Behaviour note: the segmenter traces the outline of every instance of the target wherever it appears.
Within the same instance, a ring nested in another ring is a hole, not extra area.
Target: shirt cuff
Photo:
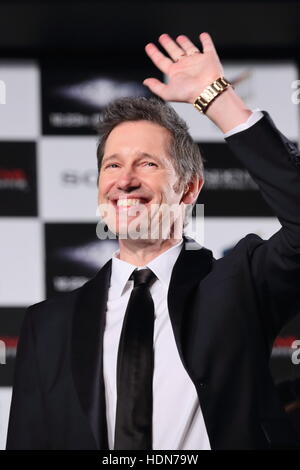
[[[247,120],[247,121],[235,127],[223,135],[225,139],[226,138],[236,133],[240,132],[249,128],[255,124],[257,122],[263,117],[263,113],[257,108],[253,110],[252,109],[252,113]]]

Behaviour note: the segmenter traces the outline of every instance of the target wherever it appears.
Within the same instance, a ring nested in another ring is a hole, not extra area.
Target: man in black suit
[[[212,84],[198,106],[221,129],[230,148],[243,163],[259,186],[263,196],[279,219],[282,228],[267,241],[253,234],[247,235],[223,259],[215,260],[210,251],[202,247],[190,249],[191,240],[183,235],[175,236],[172,224],[168,238],[133,238],[128,226],[139,216],[133,214],[136,205],[142,207],[141,214],[148,216],[153,203],[157,208],[174,204],[178,208],[177,219],[185,206],[195,202],[203,184],[201,159],[182,121],[163,103],[143,99],[123,100],[109,107],[101,125],[102,139],[98,149],[99,175],[99,204],[109,207],[105,216],[108,226],[119,234],[119,249],[94,278],[77,290],[29,307],[20,337],[7,443],[7,449],[100,449],[127,448],[113,441],[121,435],[120,411],[129,409],[117,393],[117,352],[126,305],[133,292],[133,284],[129,277],[137,267],[145,267],[155,274],[155,280],[149,289],[155,306],[152,438],[151,449],[258,449],[295,446],[295,440],[271,377],[269,361],[273,340],[285,323],[299,310],[300,247],[300,153],[276,128],[267,113],[251,112],[223,78],[223,70],[210,35],[201,33],[203,53],[184,35],[174,41],[166,34],[159,39],[168,55],[162,54],[153,43],[146,45],[146,52],[157,67],[169,77],[168,85],[150,77],[143,83],[164,100],[194,103],[199,94]],[[134,405],[141,414],[140,403],[145,397],[141,395]],[[120,385],[128,387],[128,403],[132,401],[130,383]],[[128,216],[126,225],[120,214]],[[118,419],[118,433],[114,430]],[[165,215],[161,212],[161,225]]]

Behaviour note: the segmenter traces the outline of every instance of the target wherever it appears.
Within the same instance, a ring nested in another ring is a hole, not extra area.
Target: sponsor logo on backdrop
[[[106,70],[103,61],[99,70],[99,64],[89,64],[85,61],[81,64],[76,63],[73,67],[70,63],[66,68],[62,63],[57,74],[58,64],[45,64],[42,70],[42,100],[43,122],[43,134],[54,135],[68,135],[73,134],[80,135],[95,134],[100,115],[109,102],[119,98],[131,96],[151,96],[150,92],[142,83],[145,77],[150,75],[150,67],[148,63],[145,69],[134,69],[121,66],[121,58],[118,62],[118,69],[114,71],[114,63],[107,64]]]
[[[0,168],[0,189],[7,189],[23,191],[27,191],[29,187],[29,178],[27,173],[21,168]]]
[[[16,308],[2,307],[0,310],[1,325],[0,323],[0,386],[11,386],[13,382],[13,376],[19,333],[25,312],[25,308]]]
[[[96,224],[90,223],[82,224],[84,223],[49,223],[45,225],[46,245],[46,272],[47,296],[57,293],[65,292],[79,287],[95,275],[98,270],[110,259],[113,252],[118,248],[118,244],[116,240],[109,239],[100,241],[96,235]]]
[[[205,170],[205,190],[224,190],[241,191],[250,190],[257,191],[258,187],[249,174],[246,169],[232,168],[225,169],[217,168],[213,168]]]
[[[68,187],[72,187],[81,185],[94,188],[97,187],[98,170],[91,170],[81,171],[74,169],[69,170],[65,170],[61,175],[61,179],[64,186]]]
[[[54,276],[53,279],[53,285],[54,291],[59,292],[64,292],[71,291],[80,287],[89,280],[89,277],[79,276]]]
[[[299,356],[299,351],[296,350],[300,347],[300,343],[295,336],[278,336],[275,340],[272,351],[272,359],[281,358],[285,358],[291,360],[292,363],[295,364],[294,359],[298,353]]]
[[[92,80],[86,80],[80,83],[59,87],[55,90],[55,94],[65,99],[68,99],[82,105],[89,106],[97,109],[101,109],[108,105],[112,100],[130,96],[134,97],[143,95],[144,89],[143,85],[136,80],[128,81],[119,80],[111,78],[103,78],[99,77]]]
[[[197,202],[205,204],[205,215],[222,217],[226,216],[233,217],[259,216],[260,217],[273,215],[270,209],[260,194],[258,186],[249,173],[237,159],[230,150],[226,143],[212,142],[198,144],[201,152],[204,158],[205,176],[205,182],[202,190],[199,195]]]
[[[109,102],[119,98],[131,96],[140,96],[145,94],[145,90],[143,86],[136,81],[128,82],[123,82],[118,80],[99,78],[98,78],[73,85],[60,87],[54,90],[53,95],[65,102],[68,101],[79,108],[87,106],[98,110],[98,112],[85,115],[79,112],[53,112],[49,114],[49,123],[54,128],[95,128],[99,119],[99,113]]]
[[[37,203],[36,160],[36,145],[32,142],[0,142],[0,216],[33,216],[37,215]]]
[[[16,355],[18,341],[18,337],[4,337],[2,336],[0,340],[0,364],[5,364],[7,363],[7,359],[15,359]]]
[[[94,113],[90,115],[85,115],[78,113],[66,113],[58,112],[54,113],[49,113],[49,123],[52,129],[64,129],[68,128],[70,129],[74,128],[76,129],[80,128],[92,129],[96,128],[97,123],[99,120],[99,113]]]

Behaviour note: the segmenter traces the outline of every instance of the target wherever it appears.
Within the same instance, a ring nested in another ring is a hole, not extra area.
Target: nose
[[[119,190],[129,191],[140,187],[140,182],[136,175],[134,171],[131,167],[127,167],[126,169],[125,166],[122,170],[121,175],[119,172],[119,177],[117,182],[117,186]]]

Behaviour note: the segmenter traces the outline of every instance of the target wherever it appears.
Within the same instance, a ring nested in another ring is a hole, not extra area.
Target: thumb
[[[165,100],[167,100],[167,85],[160,81],[160,80],[153,78],[148,78],[143,81],[143,84],[149,88],[153,93],[157,95],[161,98]]]

